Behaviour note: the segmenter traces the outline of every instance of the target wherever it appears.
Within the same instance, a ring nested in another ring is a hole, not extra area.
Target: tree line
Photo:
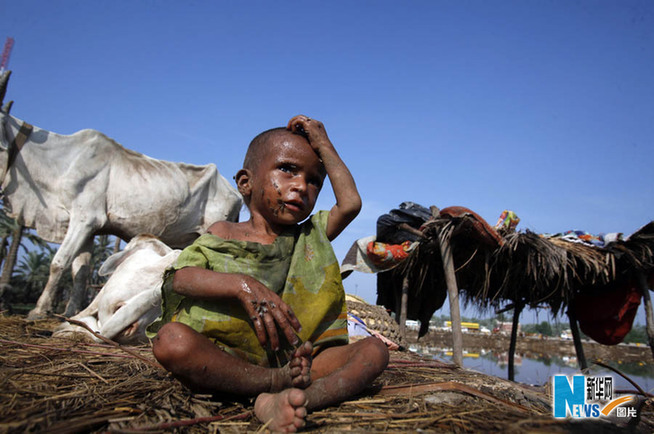
[[[33,230],[26,228],[6,214],[4,208],[0,208],[0,261],[1,265],[0,284],[0,311],[6,311],[10,313],[25,313],[33,308],[48,280],[50,263],[56,252],[58,247],[41,239]],[[91,259],[89,278],[87,284],[87,299],[91,300],[104,283],[107,277],[98,276],[98,271],[103,262],[120,247],[120,240],[112,236],[104,235],[95,237]],[[65,273],[60,283],[64,289],[57,311],[62,311],[73,284],[70,268]]]
[[[559,318],[555,318],[550,321],[541,321],[540,323],[526,324],[521,324],[521,332],[527,334],[538,334],[549,337],[559,337],[562,332],[570,328],[568,321],[560,321]],[[498,314],[488,318],[472,318],[462,317],[462,322],[474,322],[486,327],[491,331],[499,323],[511,322],[513,319],[503,314]],[[648,344],[648,337],[645,325],[634,324],[630,332],[625,336],[624,343],[635,343]],[[449,315],[434,315],[430,321],[433,325],[442,326],[445,321],[450,321]],[[581,333],[582,339],[590,339],[582,331]]]

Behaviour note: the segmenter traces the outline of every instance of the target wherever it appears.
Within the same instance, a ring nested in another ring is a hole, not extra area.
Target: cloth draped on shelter
[[[341,265],[341,275],[346,278],[353,270],[366,273],[376,273],[391,270],[405,260],[413,249],[417,247],[419,238],[416,234],[402,229],[400,224],[406,224],[411,227],[417,229],[431,217],[431,213],[427,208],[412,202],[402,202],[398,208],[394,209],[378,218],[376,235],[362,238],[354,242],[345,257]]]
[[[607,291],[603,291],[599,294],[585,293],[580,293],[576,295],[571,307],[582,331],[597,342],[606,345],[616,345],[622,341],[631,329],[641,301],[642,293],[634,282],[630,281]]]
[[[368,236],[355,241],[347,253],[341,265],[341,273],[344,278],[348,276],[352,271],[357,271],[367,273],[376,273],[389,270],[398,265],[407,258],[412,250],[417,246],[417,242],[412,242],[406,241],[400,244],[392,244],[377,242],[375,236]]]
[[[564,232],[553,234],[541,234],[542,237],[547,238],[558,238],[570,242],[582,243],[584,244],[602,248],[612,243],[623,239],[623,234],[618,232],[614,233],[601,234],[592,234],[588,232],[579,230],[569,230]]]

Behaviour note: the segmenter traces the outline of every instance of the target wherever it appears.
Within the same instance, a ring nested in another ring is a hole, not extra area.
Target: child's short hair
[[[292,132],[284,127],[277,127],[262,132],[255,137],[249,144],[243,163],[243,168],[252,170],[256,169],[268,148],[270,141],[275,137],[280,135],[291,134],[299,135],[305,138],[307,136],[300,132]]]

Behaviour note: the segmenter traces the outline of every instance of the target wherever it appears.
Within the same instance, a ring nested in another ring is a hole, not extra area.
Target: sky
[[[322,121],[335,147],[354,175],[364,204],[361,214],[333,243],[340,261],[355,240],[375,233],[377,218],[405,201],[442,208],[455,205],[471,208],[493,225],[504,208],[515,211],[521,219],[518,229],[546,233],[577,229],[595,233],[622,232],[627,236],[654,218],[654,145],[654,3],[649,0],[509,1],[276,1],[68,1],[0,0],[0,37],[16,39],[8,67],[13,71],[6,99],[16,100],[11,114],[49,131],[66,134],[87,128],[97,129],[128,148],[159,159],[197,164],[214,163],[229,181],[241,166],[247,144],[258,132],[285,124],[293,116],[301,113]],[[375,276],[355,272],[343,282],[347,291],[375,303]],[[316,209],[329,209],[335,200],[329,188],[324,188]],[[545,321],[547,312],[523,313]]]

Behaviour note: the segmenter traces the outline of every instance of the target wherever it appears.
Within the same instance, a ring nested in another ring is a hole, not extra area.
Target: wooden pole
[[[407,270],[402,283],[402,290],[400,310],[399,321],[400,333],[404,341],[406,341],[406,324],[408,305],[408,299],[409,281],[408,277],[409,271]]]
[[[639,285],[643,296],[645,308],[646,316],[646,331],[647,329],[648,341],[654,358],[654,312],[650,295],[647,281],[646,277],[644,273],[639,273],[638,280],[639,278]]]
[[[514,360],[516,348],[517,340],[517,332],[519,324],[519,318],[524,306],[524,303],[516,303],[514,306],[514,310],[510,343],[509,353],[508,358],[508,379],[513,382],[515,377],[514,370]]]
[[[582,371],[588,368],[588,365],[585,356],[581,340],[580,333],[577,322],[576,317],[571,311],[571,309],[568,309],[568,315],[574,344],[579,366]]]
[[[449,237],[444,237],[439,243],[443,264],[448,293],[450,308],[452,330],[453,350],[453,361],[458,367],[463,367],[463,349],[460,311],[457,285],[450,242]]]

